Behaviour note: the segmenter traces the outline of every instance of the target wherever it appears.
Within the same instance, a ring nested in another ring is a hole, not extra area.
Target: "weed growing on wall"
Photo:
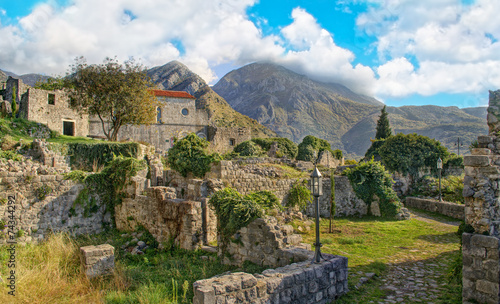
[[[342,174],[347,176],[357,196],[365,202],[369,207],[376,196],[380,199],[380,211],[382,216],[393,217],[399,212],[400,206],[399,200],[395,192],[392,188],[393,181],[390,174],[381,163],[373,160],[367,162],[363,162],[354,168],[348,168]]]
[[[301,181],[297,180],[292,186],[288,194],[287,207],[292,208],[298,207],[300,210],[305,209],[308,203],[311,203],[311,193],[310,189],[306,186],[307,184],[306,180]]]
[[[10,160],[18,161],[22,161],[23,160],[23,156],[14,151],[10,150],[6,151],[0,150],[0,158]]]
[[[138,143],[121,143],[103,142],[101,143],[68,143],[68,153],[70,156],[71,165],[78,167],[84,170],[89,171],[96,167],[101,167],[111,162],[114,158],[114,156],[120,155],[124,157],[138,157],[139,145]]]
[[[52,194],[53,189],[49,186],[45,184],[40,187],[36,189],[35,190],[35,194],[39,201],[43,201],[51,192]]]

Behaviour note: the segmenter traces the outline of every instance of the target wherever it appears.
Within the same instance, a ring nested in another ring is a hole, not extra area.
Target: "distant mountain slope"
[[[307,135],[313,135],[328,140],[334,148],[339,148],[354,156],[363,156],[371,144],[370,139],[375,137],[375,126],[380,114],[381,103],[372,98],[359,95],[338,84],[328,84],[317,82],[277,65],[265,63],[254,63],[228,73],[212,88],[218,93],[236,110],[255,119],[276,132],[281,136],[289,138],[298,143]],[[467,146],[480,135],[487,133],[486,118],[486,108],[478,108],[460,109],[456,107],[422,106],[387,107],[393,133],[417,133],[437,139],[455,152],[454,142],[459,136]]]
[[[38,74],[30,73],[31,74],[18,75],[11,72],[5,71],[0,70],[0,82],[5,82],[9,76],[20,79],[26,84],[33,87],[39,81],[46,81],[46,80],[51,77]]]
[[[401,133],[407,134],[412,133],[416,133],[433,138],[438,140],[453,152],[457,152],[455,143],[459,137],[464,144],[463,149],[460,153],[467,151],[468,145],[480,135],[487,134],[486,114],[484,114],[484,118],[469,114],[466,109],[460,109],[456,107],[442,107],[441,106],[415,106],[387,107],[387,111],[389,115],[390,124],[394,134]],[[367,116],[342,136],[342,140],[347,151],[360,155],[364,154],[371,144],[370,139],[375,137],[375,128],[380,112]],[[468,111],[482,116],[481,111]]]
[[[197,98],[196,103],[197,108],[203,109],[207,110],[211,122],[216,126],[220,126],[224,127],[233,126],[250,127],[254,136],[263,137],[277,135],[272,131],[255,120],[248,117],[232,109],[230,105],[220,96],[216,93],[196,74],[191,71],[183,64],[177,61],[173,61],[161,66],[152,68],[148,70],[148,74],[151,78],[161,89],[172,90],[186,91]]]
[[[311,134],[328,140],[337,148],[342,148],[340,136],[347,131],[361,119],[376,111],[383,104],[372,98],[355,94],[347,88],[336,84],[326,84],[313,81],[305,76],[297,74],[280,66],[267,63],[254,63],[228,73],[212,88],[220,95],[237,111],[253,118],[276,132],[281,136],[289,138],[296,142],[300,142],[304,136]],[[344,93],[360,102],[355,102],[340,94]]]

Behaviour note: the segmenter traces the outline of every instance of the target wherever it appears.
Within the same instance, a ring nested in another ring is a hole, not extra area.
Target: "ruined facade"
[[[3,98],[12,104],[14,96],[18,105],[18,117],[45,124],[52,130],[64,135],[75,136],[87,136],[89,130],[88,115],[80,114],[69,107],[67,92],[60,90],[51,91],[33,88],[25,84],[19,79],[9,77],[6,83]]]

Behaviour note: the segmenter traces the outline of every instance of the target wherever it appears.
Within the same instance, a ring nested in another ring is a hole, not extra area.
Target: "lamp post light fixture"
[[[439,172],[439,200],[441,203],[442,199],[441,184],[441,172],[443,167],[443,163],[441,159],[442,158],[438,158],[437,163],[437,168]]]
[[[315,199],[316,221],[316,234],[315,253],[314,257],[313,262],[318,263],[322,257],[320,249],[322,245],[320,242],[320,234],[319,211],[319,198],[322,194],[322,176],[320,172],[316,166],[315,167],[311,175],[311,192]]]

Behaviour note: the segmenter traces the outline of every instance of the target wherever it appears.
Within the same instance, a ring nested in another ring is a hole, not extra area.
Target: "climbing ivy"
[[[342,174],[347,176],[357,196],[365,202],[369,208],[376,195],[380,200],[380,211],[382,216],[393,217],[398,213],[401,206],[398,198],[395,192],[392,188],[393,181],[390,174],[381,163],[371,160],[367,162],[363,162],[354,168],[348,168]]]
[[[297,207],[302,210],[312,201],[310,189],[306,186],[308,182],[305,180],[301,181],[297,180],[292,186],[290,190],[288,195],[287,206],[291,208]]]

